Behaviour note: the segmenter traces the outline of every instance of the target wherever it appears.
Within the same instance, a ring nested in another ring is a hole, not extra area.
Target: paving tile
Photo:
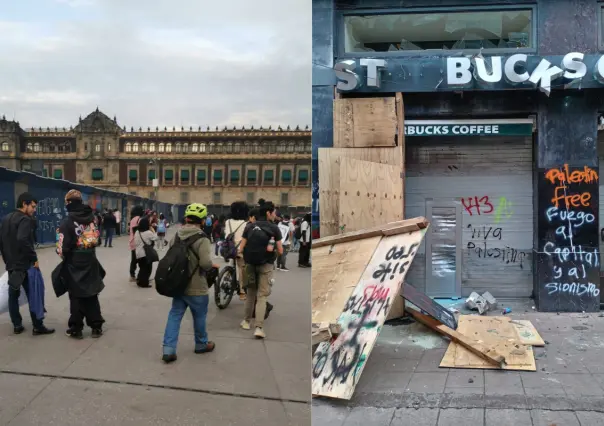
[[[591,411],[577,411],[575,413],[579,421],[581,426],[600,426],[604,425],[604,413],[602,413]]]
[[[531,416],[529,410],[507,409],[486,409],[485,416],[485,426],[531,426]]]
[[[22,410],[45,388],[50,384],[51,379],[39,377],[8,374],[0,374],[0,425],[6,425]]]
[[[386,409],[370,407],[354,407],[344,422],[344,426],[363,426],[375,424],[376,425],[389,425],[394,415],[395,409],[391,408]]]
[[[459,426],[461,425],[484,426],[484,409],[441,409],[439,415],[437,426]]]
[[[315,426],[342,426],[346,418],[350,413],[350,409],[345,406],[336,406],[322,402],[313,402],[311,409],[311,424]]]
[[[417,409],[411,408],[397,409],[390,426],[436,426],[438,417],[439,409],[433,408],[423,408]]]
[[[425,351],[418,365],[415,370],[417,372],[431,372],[444,371],[439,366],[445,353],[445,349],[430,349]]]
[[[368,377],[368,381],[363,383],[363,385],[360,390],[364,392],[388,392],[401,393],[405,392],[408,388],[409,383],[414,373],[407,372],[387,371],[381,371],[372,377]],[[363,380],[364,373],[361,379]]]
[[[600,396],[604,395],[604,391],[595,378],[590,374],[560,374],[555,376],[561,381],[561,383],[568,396]]]
[[[582,426],[573,411],[553,411],[535,410],[531,410],[531,417],[533,422],[533,426],[550,426],[554,425],[561,426]]]
[[[473,369],[475,370],[460,370],[452,369],[449,373],[446,384],[446,387],[461,388],[484,388],[484,374],[483,370]]]
[[[509,371],[505,371],[497,372],[485,371],[485,395],[504,395],[525,394],[519,372]]]
[[[454,387],[446,386],[443,392],[448,394],[471,395],[483,395],[484,393],[484,387]]]
[[[289,342],[276,342],[269,340],[264,342],[270,365],[272,369],[282,398],[300,401],[310,401],[311,397],[311,367],[308,361],[311,357],[309,346],[304,344]]]
[[[566,395],[565,391],[562,385],[562,380],[557,377],[565,375],[550,374],[537,371],[539,372],[521,372],[520,375],[525,392],[528,395]]]
[[[445,387],[446,380],[449,372],[415,372],[412,376],[406,391],[418,393],[442,393]]]

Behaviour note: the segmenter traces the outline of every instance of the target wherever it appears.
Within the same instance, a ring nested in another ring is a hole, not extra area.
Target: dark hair
[[[284,219],[289,220],[290,220],[291,216],[289,214],[285,214],[283,217]]]
[[[253,208],[249,211],[248,216],[248,218],[251,217],[257,218],[259,214],[259,212],[257,208]]]
[[[272,213],[275,209],[275,207],[273,203],[269,201],[265,202],[259,207],[258,212],[260,216],[260,217],[265,218],[268,212]]]
[[[28,192],[23,192],[25,193],[20,194],[17,200],[17,208],[22,208],[26,205],[28,206],[32,204],[32,202],[37,204],[38,202],[36,198],[32,194]]]
[[[159,217],[160,219],[164,219],[164,214],[162,213],[160,213]]]
[[[261,198],[258,201],[258,206],[261,206],[266,203],[265,199]]]
[[[149,230],[150,228],[150,224],[149,219],[145,216],[138,222],[137,229],[140,232],[144,232]]]
[[[144,214],[144,210],[142,206],[138,205],[136,206],[134,206],[131,211],[131,218],[133,218],[139,216],[143,216]]]
[[[238,220],[247,220],[249,216],[249,209],[247,203],[242,201],[238,201],[231,204],[230,213],[231,211],[231,219]]]
[[[186,216],[184,219],[184,223],[197,224],[202,224],[204,220],[196,216]]]
[[[304,221],[305,221],[309,223],[310,223],[312,218],[310,213],[308,213],[304,215]]]

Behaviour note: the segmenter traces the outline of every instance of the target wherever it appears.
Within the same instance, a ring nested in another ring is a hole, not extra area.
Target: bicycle
[[[235,259],[230,259],[227,264],[220,272],[216,281],[214,292],[216,306],[220,309],[226,309],[232,300],[233,295],[239,291],[239,283],[237,277],[237,271]],[[223,300],[221,296],[225,296]]]

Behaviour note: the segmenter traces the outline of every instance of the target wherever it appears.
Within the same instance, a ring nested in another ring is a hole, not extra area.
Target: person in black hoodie
[[[103,278],[105,277],[105,271],[98,260],[96,254],[96,248],[99,244],[100,233],[95,223],[95,217],[90,206],[83,204],[81,192],[71,189],[64,198],[68,215],[60,224],[57,245],[57,252],[63,260],[63,264],[61,273],[69,294],[70,304],[70,316],[66,335],[72,338],[79,339],[83,338],[82,332],[85,318],[88,326],[92,328],[92,338],[99,338],[102,334],[102,325],[105,321],[102,316],[98,295],[104,288]]]
[[[29,298],[29,289],[28,270],[32,267],[39,268],[37,255],[34,248],[33,223],[33,215],[36,209],[37,201],[32,194],[26,192],[19,196],[17,202],[17,209],[13,212],[6,215],[2,220],[0,231],[0,253],[4,262],[9,275],[9,312],[15,334],[21,334],[25,329],[22,324],[22,318],[19,311],[19,300],[21,287]],[[39,335],[52,334],[55,330],[44,326],[42,319],[38,319],[34,312],[30,312],[33,325],[33,336]]]
[[[111,210],[106,210],[102,221],[105,232],[105,240],[104,247],[112,247],[113,235],[115,231],[116,227],[116,218]]]

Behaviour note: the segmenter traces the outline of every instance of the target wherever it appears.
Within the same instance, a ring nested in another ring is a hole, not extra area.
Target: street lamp
[[[154,199],[157,203],[158,199],[159,185],[159,167],[160,159],[156,157],[150,159],[148,164],[157,166],[156,169],[156,175],[152,182],[152,183],[154,190]]]

